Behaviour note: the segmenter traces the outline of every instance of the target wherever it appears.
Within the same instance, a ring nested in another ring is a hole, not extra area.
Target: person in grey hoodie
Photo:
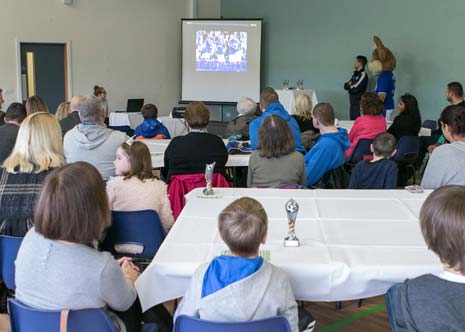
[[[421,186],[427,189],[435,189],[448,184],[465,185],[465,107],[457,105],[450,105],[443,110],[439,121],[441,125],[444,137],[451,144],[445,144],[436,148],[432,154],[429,160],[422,179]]]
[[[113,163],[118,147],[130,138],[124,133],[107,128],[104,123],[105,117],[105,109],[101,99],[93,96],[84,96],[80,101],[78,105],[79,116],[82,122],[65,134],[64,139],[64,152],[67,163],[72,163],[78,161],[84,161],[89,163],[96,167],[105,181],[111,176],[115,176],[115,171]]]
[[[218,220],[220,235],[231,251],[231,255],[218,256],[211,262],[200,266],[193,275],[190,286],[175,313],[174,320],[181,315],[185,315],[212,321],[240,322],[282,316],[288,320],[292,332],[298,332],[298,314],[297,305],[286,273],[259,257],[259,250],[260,244],[265,243],[267,236],[267,215],[262,205],[253,198],[243,197],[233,202],[220,213]]]

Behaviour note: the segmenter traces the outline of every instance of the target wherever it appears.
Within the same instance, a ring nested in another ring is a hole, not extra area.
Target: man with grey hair
[[[223,135],[224,138],[228,138],[231,136],[241,135],[240,140],[249,140],[249,125],[251,121],[258,117],[255,113],[257,109],[257,103],[250,98],[246,97],[241,97],[237,104],[237,109],[239,116],[233,119],[227,126]]]
[[[105,181],[111,176],[115,176],[115,169],[113,164],[118,147],[130,138],[124,133],[107,128],[104,124],[105,116],[105,109],[101,99],[93,96],[86,96],[81,98],[78,104],[78,111],[81,122],[65,134],[64,139],[64,152],[67,163],[72,163],[78,161],[84,161],[90,163],[98,169]]]
[[[71,98],[70,107],[70,114],[65,118],[59,121],[60,126],[62,131],[62,136],[64,137],[67,132],[73,128],[78,124],[82,122],[81,121],[79,117],[78,106],[82,98],[82,96],[75,96]]]

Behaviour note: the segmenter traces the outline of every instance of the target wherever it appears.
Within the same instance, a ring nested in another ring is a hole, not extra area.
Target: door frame
[[[66,61],[65,66],[66,66],[65,73],[65,83],[67,86],[65,90],[66,101],[70,101],[73,95],[73,90],[72,81],[73,83],[72,74],[71,51],[71,40],[64,41],[54,40],[52,41],[48,40],[28,38],[29,39],[23,39],[15,38],[17,67],[16,65],[17,91],[17,101],[22,103],[22,97],[23,93],[22,89],[21,66],[21,43],[28,43],[51,44],[65,44]]]

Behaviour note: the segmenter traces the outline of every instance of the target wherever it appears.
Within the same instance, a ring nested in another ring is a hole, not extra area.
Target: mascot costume
[[[376,36],[373,37],[375,47],[372,53],[372,61],[368,64],[368,68],[373,75],[377,76],[377,80],[375,89],[375,93],[378,94],[384,103],[384,110],[383,114],[386,118],[386,120],[390,120],[390,116],[394,109],[394,96],[396,83],[393,71],[396,69],[396,59],[390,49],[385,47],[380,38]]]

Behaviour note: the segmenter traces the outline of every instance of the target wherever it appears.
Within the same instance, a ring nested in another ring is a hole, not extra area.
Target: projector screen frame
[[[183,61],[182,56],[184,51],[183,46],[183,37],[184,21],[229,21],[261,21],[260,38],[260,58],[259,65],[260,63],[259,74],[259,87],[261,91],[262,85],[262,58],[261,54],[263,45],[263,18],[226,18],[220,17],[222,18],[181,18],[181,79],[182,81],[183,69]],[[233,106],[237,105],[237,101],[235,102],[222,101],[208,100],[200,100],[208,105],[224,105]],[[199,100],[186,100],[182,99],[182,85],[181,83],[180,99],[177,104],[188,104]]]

